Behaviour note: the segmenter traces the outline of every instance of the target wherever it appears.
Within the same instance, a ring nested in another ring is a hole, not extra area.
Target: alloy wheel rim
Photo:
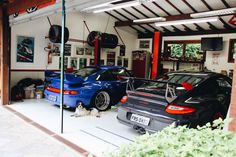
[[[104,110],[109,106],[110,102],[110,98],[108,93],[104,91],[100,92],[96,95],[95,100],[95,106],[100,110]]]

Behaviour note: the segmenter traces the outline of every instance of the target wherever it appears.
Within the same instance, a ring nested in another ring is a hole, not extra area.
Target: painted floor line
[[[118,148],[120,147],[112,143],[101,138],[86,131],[81,129],[80,131],[86,134],[98,139],[104,142],[114,146]]]
[[[101,127],[96,126],[98,127],[95,128],[99,129],[103,131],[111,134],[119,137],[129,141],[134,142],[134,141],[128,138],[115,133],[111,131],[105,129]]]

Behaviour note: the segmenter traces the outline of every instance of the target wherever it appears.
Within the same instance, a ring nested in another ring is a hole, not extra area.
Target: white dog
[[[79,105],[76,109],[74,114],[70,116],[79,117],[90,115],[98,117],[100,117],[100,112],[95,108],[90,109],[92,110],[88,110],[81,105]]]

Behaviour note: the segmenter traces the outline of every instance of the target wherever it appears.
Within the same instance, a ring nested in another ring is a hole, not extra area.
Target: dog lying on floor
[[[101,116],[99,111],[95,108],[93,108],[90,110],[88,110],[81,105],[79,105],[76,109],[74,114],[70,116],[75,117],[80,117],[89,115],[99,117]]]

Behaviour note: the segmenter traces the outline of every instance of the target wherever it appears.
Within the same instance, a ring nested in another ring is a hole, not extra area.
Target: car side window
[[[231,84],[223,78],[219,78],[215,81],[217,81],[219,87],[222,88],[231,88]]]
[[[111,71],[109,70],[107,71],[106,71],[100,75],[101,76],[97,79],[100,81],[115,81],[116,80]]]
[[[116,79],[117,80],[121,80],[123,76],[124,77],[130,77],[130,75],[125,69],[119,68],[121,69],[114,69],[112,70],[112,74]]]

